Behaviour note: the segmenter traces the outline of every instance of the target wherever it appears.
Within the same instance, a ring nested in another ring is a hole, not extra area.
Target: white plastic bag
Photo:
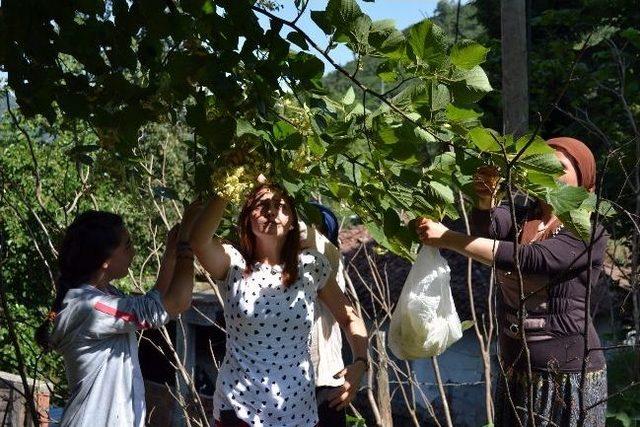
[[[397,357],[404,360],[426,358],[439,355],[462,336],[462,329],[460,320],[454,305],[450,285],[450,267],[437,248],[423,246],[419,252],[406,280],[394,312],[391,318],[389,333],[389,347]]]

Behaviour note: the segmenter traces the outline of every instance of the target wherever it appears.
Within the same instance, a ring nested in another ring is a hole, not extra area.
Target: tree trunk
[[[507,134],[514,134],[519,136],[527,132],[529,111],[528,106],[529,99],[528,92],[527,25],[526,0],[501,0],[501,37],[502,79],[503,123],[503,132]]]

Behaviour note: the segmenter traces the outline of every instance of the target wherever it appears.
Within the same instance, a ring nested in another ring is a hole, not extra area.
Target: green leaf
[[[247,134],[254,135],[263,138],[267,137],[266,132],[257,129],[248,121],[244,119],[238,119],[236,123],[236,136],[241,136]]]
[[[609,217],[613,216],[617,214],[617,212],[613,205],[607,200],[600,200],[600,202],[598,206],[598,214],[604,217]]]
[[[552,154],[556,151],[548,145],[540,136],[536,136],[533,142],[528,146],[526,150],[521,156],[525,157],[538,154]],[[532,136],[533,135],[527,134],[519,138],[518,138],[515,144],[515,150],[519,153],[529,142]]]
[[[461,323],[461,327],[462,331],[465,331],[473,327],[475,323],[474,321],[470,320],[466,320],[462,322]]]
[[[326,9],[327,15],[331,21],[331,22],[340,32],[347,33],[352,28],[358,17],[362,15],[362,11],[355,0],[329,0]]]
[[[611,413],[607,412],[607,418],[612,418],[620,422],[621,423],[623,427],[631,427],[633,422],[629,415],[625,412],[619,412]]]
[[[471,41],[463,41],[454,46],[451,52],[451,60],[454,65],[462,69],[469,70],[481,64],[486,60],[486,56],[489,50],[478,43]]]
[[[326,11],[311,11],[310,16],[313,22],[327,35],[331,35],[334,31],[335,28],[329,15]]]
[[[387,238],[391,237],[397,234],[400,229],[401,225],[400,219],[396,211],[392,208],[388,208],[384,214],[384,232]]]
[[[202,11],[206,14],[209,15],[215,13],[215,6],[211,0],[206,0],[203,5],[202,7]]]
[[[556,215],[567,229],[584,241],[589,241],[591,230],[590,211],[582,208],[573,210]]]
[[[457,122],[463,122],[474,121],[483,115],[470,108],[457,107],[456,105],[449,103],[446,108],[446,116],[450,121]]]
[[[415,135],[423,142],[430,144],[433,143],[437,142],[437,140],[432,133],[429,132],[417,126],[414,130]]]
[[[348,33],[355,44],[367,46],[370,29],[372,24],[372,20],[369,16],[362,14],[356,18],[349,28]]]
[[[470,130],[468,134],[468,138],[480,151],[485,152],[498,152],[501,150],[500,146],[496,140],[495,136],[490,130],[481,127],[477,127]]]
[[[552,175],[531,170],[526,173],[526,179],[527,181],[524,186],[525,191],[530,194],[540,198],[545,198],[549,190],[554,190],[558,188],[557,182]]]
[[[487,93],[493,90],[485,72],[479,65],[462,74],[461,80],[454,83],[451,86],[455,102],[463,104],[474,103],[480,100]]]
[[[428,189],[432,195],[436,197],[439,200],[451,204],[455,202],[455,196],[452,188],[439,182],[431,180],[428,185]]]
[[[466,86],[477,91],[485,93],[492,91],[492,88],[485,72],[480,66],[476,66],[471,69],[465,74],[464,81],[466,84]]]
[[[560,174],[565,170],[555,154],[536,154],[519,159],[518,165],[527,169],[531,169],[540,172],[555,175]]]
[[[381,20],[372,22],[369,34],[369,45],[375,48],[380,53],[388,57],[392,57],[398,59],[402,54],[405,39],[403,34],[395,28],[394,20]]]
[[[293,134],[297,132],[297,129],[289,123],[282,120],[280,120],[273,124],[273,129],[274,137],[279,140],[284,139]]]
[[[550,191],[547,198],[547,201],[553,208],[555,215],[565,214],[569,212],[577,210],[581,207],[583,202],[590,197],[590,193],[584,188],[575,186],[563,185],[554,190]]]
[[[351,105],[355,100],[355,93],[353,87],[350,86],[345,94],[342,99],[342,103],[346,105]]]
[[[299,47],[303,50],[308,50],[308,45],[306,40],[302,33],[301,33],[297,31],[293,31],[288,34],[286,38],[291,42],[298,46]]]
[[[640,49],[640,30],[631,27],[624,30],[620,33],[620,35],[628,40],[634,45],[636,49]]]
[[[295,78],[299,79],[301,81],[306,81],[315,79],[319,79],[322,77],[324,70],[324,64],[320,59],[315,56],[305,52],[299,52],[292,58],[290,58],[290,64],[291,70]]]
[[[407,38],[412,58],[419,63],[425,63],[434,69],[442,66],[446,58],[446,34],[436,25],[432,21],[425,19],[409,28]]]
[[[433,111],[444,109],[450,104],[451,96],[449,89],[446,85],[439,83],[433,83],[431,86],[431,107]]]
[[[397,78],[397,71],[396,73],[397,63],[393,60],[389,60],[379,64],[376,70],[376,75],[384,82],[394,82]]]
[[[279,122],[274,123],[273,128],[273,132],[275,140],[280,142],[279,146],[282,148],[291,150],[299,147],[303,142],[302,136],[295,127],[288,123],[282,120],[277,121]]]

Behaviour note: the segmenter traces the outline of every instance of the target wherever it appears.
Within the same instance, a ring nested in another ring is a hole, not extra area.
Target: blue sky
[[[375,21],[383,19],[391,19],[395,21],[396,27],[401,30],[427,17],[431,16],[439,0],[378,0],[374,2],[366,2],[358,0],[359,7]],[[322,47],[327,46],[327,38],[311,19],[309,12],[313,10],[325,10],[328,0],[309,0],[309,4],[305,13],[298,22],[300,28]],[[284,0],[280,2],[284,7],[280,10],[274,12],[275,15],[291,20],[298,14],[293,0]],[[331,51],[331,56],[338,64],[343,65],[354,58],[350,51],[343,45]],[[325,73],[333,71],[332,66],[325,61]],[[268,26],[267,18],[260,18],[262,25]],[[288,32],[285,27],[282,33]]]

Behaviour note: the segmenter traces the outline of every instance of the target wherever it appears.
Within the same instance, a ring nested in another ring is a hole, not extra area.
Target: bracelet
[[[352,361],[352,364],[354,364],[358,362],[363,362],[365,367],[365,371],[368,371],[369,367],[369,362],[367,357],[358,357]]]

